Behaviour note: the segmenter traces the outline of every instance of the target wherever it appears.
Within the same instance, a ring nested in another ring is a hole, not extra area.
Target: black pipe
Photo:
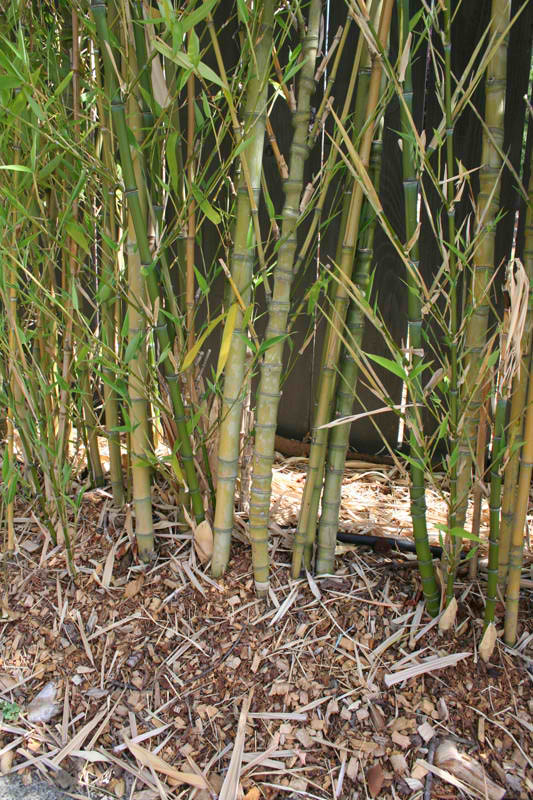
[[[415,542],[401,538],[389,537],[384,537],[372,535],[349,533],[338,531],[337,536],[337,540],[341,542],[357,545],[368,545],[378,552],[384,553],[394,550],[398,550],[402,552],[416,553]],[[442,557],[443,548],[439,545],[430,545],[430,549],[433,557],[438,558]]]

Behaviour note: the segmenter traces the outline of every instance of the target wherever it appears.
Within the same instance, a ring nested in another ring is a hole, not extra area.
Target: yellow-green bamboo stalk
[[[505,468],[499,555],[499,583],[505,586],[509,564],[509,554],[512,530],[516,504],[516,496],[519,471],[520,451],[517,445],[523,435],[524,414],[529,375],[527,365],[533,334],[533,176],[529,176],[528,201],[526,216],[524,252],[524,268],[529,281],[528,307],[522,342],[522,362],[520,372],[514,377],[509,424],[509,459]],[[533,168],[533,157],[530,162]]]
[[[258,203],[266,120],[266,109],[274,11],[274,0],[265,0],[258,4],[256,12],[255,47],[254,53],[249,52],[250,74],[246,94],[244,139],[249,142],[246,148],[248,176],[243,171],[238,190],[234,245],[231,260],[231,272],[233,281],[245,305],[249,306],[251,298],[251,284],[254,255],[254,228],[249,190],[253,193],[255,209]],[[216,577],[223,573],[229,560],[233,524],[235,485],[237,475],[246,343],[243,336],[243,312],[238,303],[234,311],[234,323],[229,351],[224,371],[224,393],[219,437],[216,504],[214,524],[214,546],[212,564],[212,574]]]
[[[480,185],[476,210],[476,230],[477,246],[474,252],[472,271],[472,282],[468,306],[472,310],[466,322],[464,372],[465,376],[462,399],[464,421],[459,432],[457,470],[456,507],[452,509],[453,526],[464,527],[468,499],[471,483],[472,460],[475,452],[477,430],[482,399],[483,376],[479,376],[479,364],[485,347],[489,309],[488,296],[492,274],[495,268],[494,257],[496,233],[495,221],[499,208],[500,180],[502,162],[501,155],[503,145],[507,57],[507,40],[502,38],[501,44],[494,53],[487,66],[485,88],[486,99],[485,110],[485,123],[482,136],[482,155],[479,175]],[[490,27],[490,38],[501,37],[509,24],[510,14],[510,0],[492,0]],[[449,555],[447,589],[447,602],[453,595],[453,586],[457,560],[461,547],[461,537],[455,537],[448,544]]]
[[[330,431],[319,527],[316,566],[317,574],[330,573],[334,571],[336,541],[339,524],[342,484],[351,428],[350,424],[336,425]],[[340,373],[336,395],[336,405],[335,418],[339,419],[351,415],[355,396],[359,370],[354,354],[361,347],[364,330],[364,315],[359,305],[352,299],[349,306],[346,323],[348,343],[344,345],[340,364]],[[370,280],[370,272],[373,256],[373,245],[376,218],[369,202],[365,199],[362,212],[362,230],[358,243],[353,282],[362,296],[366,296]],[[382,142],[380,133],[379,138],[374,141],[371,152],[370,175],[373,184],[378,192],[381,168]]]
[[[533,380],[531,376],[533,365],[530,352],[529,369],[529,381],[527,399],[527,407],[524,425],[524,443],[521,454],[520,463],[520,472],[510,544],[505,613],[504,639],[507,644],[514,645],[516,640],[518,619],[520,584],[525,526],[529,500],[529,493],[533,468]]]
[[[345,280],[336,281],[333,319],[327,329],[318,398],[313,427],[313,439],[309,460],[308,472],[293,549],[292,572],[294,578],[299,576],[303,557],[306,567],[310,566],[316,528],[325,454],[323,439],[327,440],[326,430],[318,427],[327,422],[332,403],[341,340],[339,334],[345,323],[348,301]],[[351,200],[338,270],[344,276],[350,277],[353,268],[363,196],[362,184],[357,181]],[[375,115],[378,104],[382,67],[381,59],[376,53],[372,66],[365,116],[366,126],[360,143],[359,158],[368,171],[375,121]],[[392,0],[384,0],[379,24],[378,37],[381,47],[385,49],[388,38],[393,5]]]
[[[304,167],[309,151],[307,140],[310,112],[310,100],[315,89],[314,76],[321,10],[321,0],[311,0],[307,30],[303,35],[302,48],[302,66],[299,73],[297,107],[292,116],[293,134],[289,160],[289,175],[284,184],[285,200],[282,215],[281,237],[273,274],[273,293],[269,305],[269,314],[265,339],[267,343],[272,342],[266,349],[261,366],[260,382],[257,397],[252,484],[250,499],[250,533],[256,590],[260,595],[268,589],[269,556],[268,551],[268,529],[275,436],[280,395],[280,383],[288,313],[290,308],[290,291],[293,277],[294,259],[297,242],[297,228],[300,215],[299,202],[303,187]]]

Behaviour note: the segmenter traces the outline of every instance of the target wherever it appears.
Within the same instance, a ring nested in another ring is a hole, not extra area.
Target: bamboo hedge
[[[413,533],[426,609],[433,617],[454,598],[457,573],[469,559],[471,578],[483,576],[483,538],[479,534],[483,495],[487,494],[490,514],[484,628],[497,623],[498,599],[505,599],[505,640],[512,646],[519,634],[519,598],[533,447],[531,360],[532,196],[528,184],[532,109],[525,101],[518,119],[510,120],[509,38],[530,12],[527,5],[493,0],[487,24],[459,70],[455,5],[383,1],[335,6],[338,30],[325,25],[327,8],[318,0],[285,4],[188,0],[187,4],[94,0],[89,5],[62,0],[18,7],[9,3],[0,27],[0,212],[4,233],[0,246],[0,410],[5,422],[1,516],[7,554],[17,550],[16,506],[33,496],[47,537],[64,549],[69,572],[76,572],[76,530],[85,489],[109,485],[116,509],[132,508],[138,558],[149,564],[158,552],[152,497],[163,480],[171,487],[184,527],[212,532],[211,574],[220,579],[230,562],[236,511],[249,535],[256,591],[266,596],[269,588],[272,475],[281,392],[296,358],[295,331],[312,343],[323,330],[307,474],[292,551],[292,581],[303,569],[333,573],[346,452],[362,412],[380,430],[376,410],[394,415],[405,429],[405,447],[383,441],[409,482]],[[374,244],[378,236],[393,251],[408,311],[400,338],[387,326],[375,288],[382,264]],[[392,216],[384,185],[383,142],[394,134],[403,214]],[[515,234],[504,244],[508,259],[496,261],[498,225],[512,213],[499,205],[507,174],[512,175],[517,211]],[[483,146],[477,163],[464,165],[458,131],[465,115],[476,121]],[[426,515],[427,486],[440,492],[449,509],[447,525],[434,527]],[[504,149],[504,131],[513,126],[523,138],[519,159]],[[422,260],[424,236],[438,262],[432,272]],[[440,537],[445,552],[439,565],[430,547],[430,535]],[[364,336],[372,328],[382,344],[380,353],[368,350]],[[354,404],[371,393],[376,404],[353,415]],[[396,380],[405,389],[402,402],[385,387]],[[468,502],[475,503],[472,530],[467,529]]]

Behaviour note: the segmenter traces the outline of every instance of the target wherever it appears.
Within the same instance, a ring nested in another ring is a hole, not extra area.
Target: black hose
[[[372,535],[348,533],[339,531],[337,534],[337,540],[344,543],[359,545],[367,545],[372,547],[379,552],[387,552],[393,550],[398,550],[401,552],[416,552],[415,542],[401,538],[389,537],[384,537]],[[430,545],[431,554],[436,558],[440,558],[442,555],[443,548],[439,545]]]

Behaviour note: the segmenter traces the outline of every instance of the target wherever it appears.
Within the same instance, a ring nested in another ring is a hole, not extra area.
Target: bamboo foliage
[[[309,151],[307,139],[310,114],[310,102],[315,87],[314,76],[319,30],[321,3],[317,0],[311,0],[307,29],[302,35],[302,67],[299,73],[297,107],[292,116],[293,136],[290,153],[289,174],[284,184],[285,201],[282,214],[281,237],[274,269],[272,298],[269,303],[269,317],[265,337],[267,345],[261,366],[260,381],[256,404],[255,443],[250,508],[250,530],[256,589],[260,594],[265,592],[268,586],[268,530],[274,445],[282,368],[282,360],[290,303],[290,292],[293,276],[295,254],[297,243],[297,228],[300,215],[299,205],[303,187],[304,167]]]
[[[255,235],[250,195],[257,210],[266,122],[266,106],[274,14],[274,0],[265,0],[257,6],[255,17],[255,57],[250,64],[251,73],[248,79],[244,117],[244,140],[249,142],[246,148],[247,175],[243,167],[238,189],[233,251],[231,261],[232,282],[245,308],[250,305]],[[228,563],[233,525],[235,484],[237,476],[246,343],[243,334],[244,311],[235,296],[228,316],[231,338],[224,370],[224,391],[219,435],[216,503],[214,525],[214,547],[211,572],[216,578],[223,573]]]

